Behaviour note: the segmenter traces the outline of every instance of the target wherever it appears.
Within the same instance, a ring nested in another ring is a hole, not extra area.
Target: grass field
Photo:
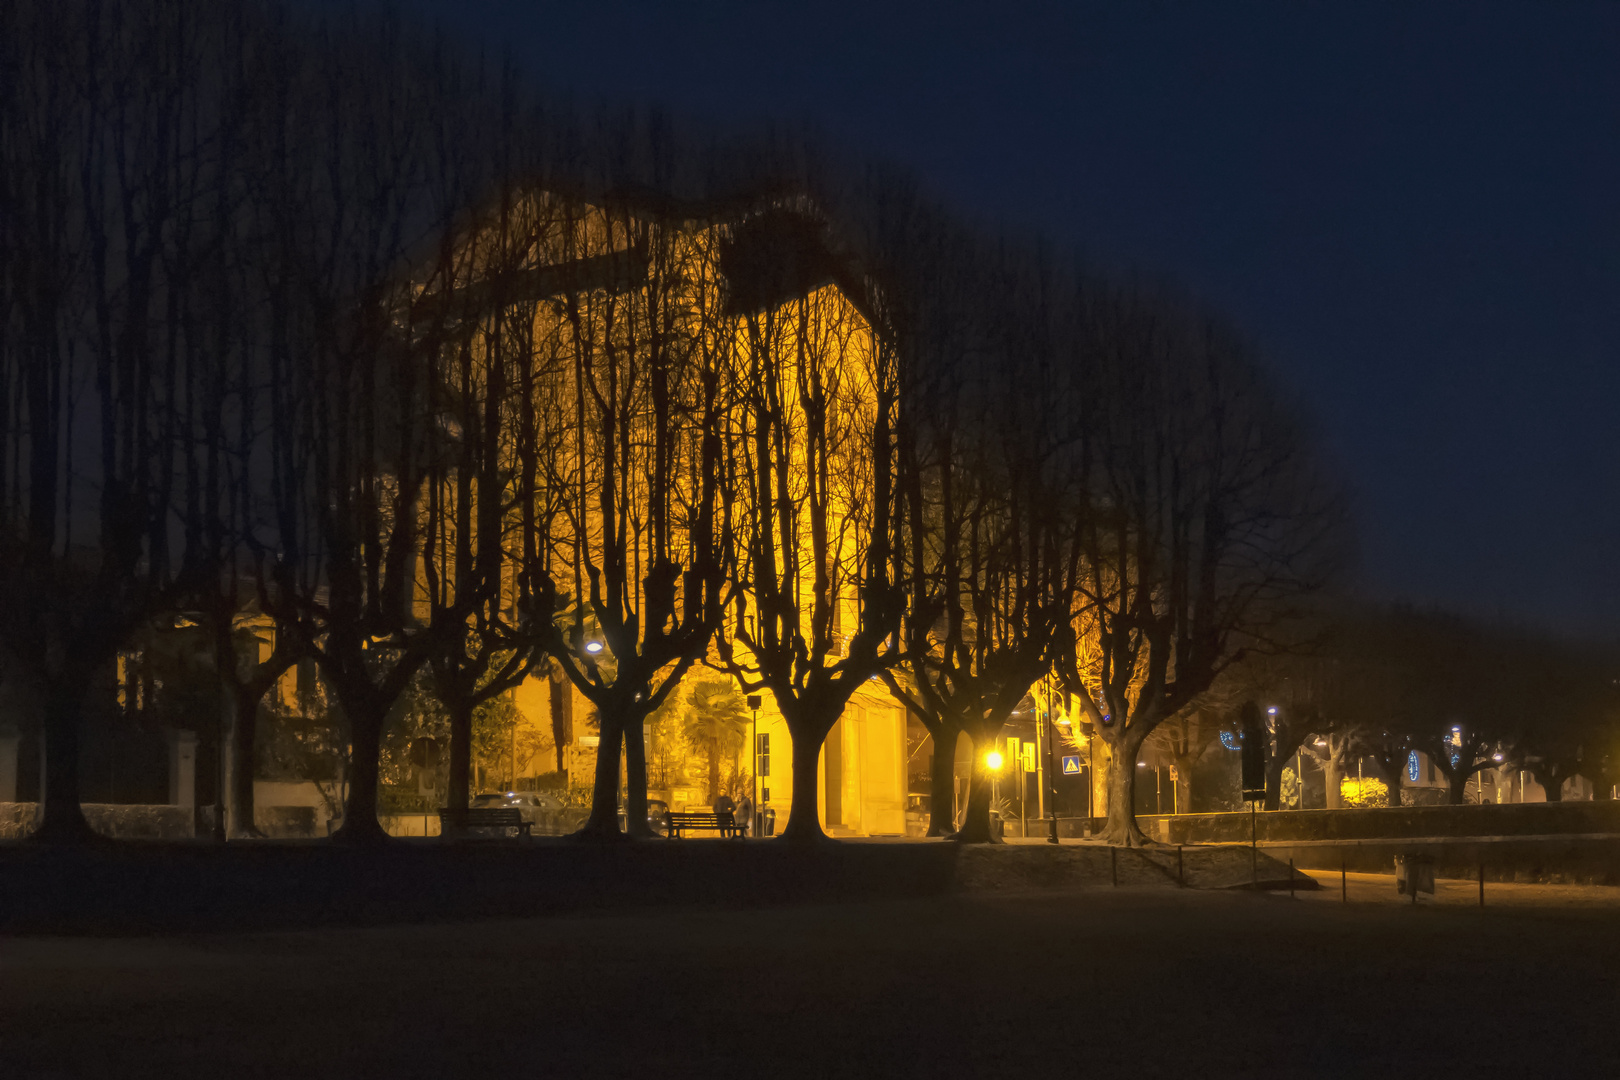
[[[1315,893],[1185,890],[1149,884],[965,891],[923,898],[732,909],[720,907],[372,928],[129,938],[0,937],[0,1075],[10,1080],[67,1077],[348,1077],[1335,1076],[1516,1077],[1620,1075],[1620,889],[1493,885],[1481,910],[1473,883],[1447,883],[1413,908],[1386,876],[1350,875],[1348,904],[1332,874]]]

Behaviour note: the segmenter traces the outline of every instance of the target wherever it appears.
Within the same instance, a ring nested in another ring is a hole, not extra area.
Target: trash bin
[[[1397,888],[1398,895],[1411,895],[1415,899],[1418,892],[1425,892],[1433,895],[1435,891],[1433,858],[1427,855],[1419,854],[1404,854],[1395,856]]]
[[[774,809],[767,807],[762,812],[762,836],[774,836],[776,813]]]
[[[991,810],[989,814],[989,823],[991,835],[996,839],[1004,839],[1005,835],[1005,822],[998,811]]]

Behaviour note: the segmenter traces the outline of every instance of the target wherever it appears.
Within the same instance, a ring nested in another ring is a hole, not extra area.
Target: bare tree
[[[865,283],[833,251],[824,225],[809,207],[781,206],[745,220],[730,235],[721,261],[741,327],[737,370],[742,398],[727,426],[729,443],[738,447],[738,600],[718,640],[721,660],[747,690],[770,689],[792,739],[793,805],[783,838],[803,843],[826,839],[819,821],[817,789],[820,747],[855,691],[899,660],[898,632],[905,599],[895,571],[896,494],[893,479],[898,391],[897,357]]]
[[[705,657],[725,609],[732,521],[732,461],[723,433],[734,402],[731,335],[727,331],[718,266],[717,232],[697,225],[698,214],[657,194],[620,189],[592,199],[568,198],[562,202],[561,224],[546,253],[555,281],[555,318],[548,326],[571,407],[563,451],[551,460],[548,488],[561,503],[545,580],[555,613],[547,646],[555,664],[595,707],[599,728],[593,803],[582,836],[617,836],[621,753],[626,769],[626,830],[648,837],[645,720],[673,691],[689,668]],[[664,166],[655,117],[647,137],[655,177]],[[639,145],[636,133],[621,129],[602,136]]]
[[[421,587],[430,622],[446,626],[428,654],[432,685],[449,718],[450,744],[447,806],[468,805],[474,713],[519,684],[541,664],[552,612],[536,605],[535,574],[543,573],[557,498],[548,496],[545,469],[559,447],[558,378],[536,336],[542,298],[533,291],[536,253],[558,223],[552,202],[534,197],[527,185],[536,150],[523,130],[539,119],[522,102],[509,69],[493,89],[441,114],[430,171],[438,202],[450,214],[494,189],[495,197],[465,215],[463,227],[441,233],[436,257],[412,309],[423,335],[414,348],[425,364],[431,424],[423,436],[437,479],[425,489]],[[490,173],[470,175],[467,143],[476,138]],[[469,615],[462,627],[452,623],[457,609]]]
[[[1094,765],[1103,765],[1108,792],[1106,839],[1133,847],[1146,842],[1133,817],[1136,763],[1144,740],[1160,723],[1191,703],[1250,648],[1275,634],[1293,599],[1321,584],[1343,514],[1332,484],[1325,482],[1303,433],[1271,392],[1240,340],[1216,320],[1180,312],[1141,295],[1095,288],[1085,298],[1087,342],[1080,356],[1089,392],[1082,395],[1088,467],[1088,505],[1081,519],[1086,551],[1086,579],[1076,621],[1075,646],[1059,667],[1091,725]]]
[[[899,468],[908,524],[903,551],[911,598],[905,622],[906,681],[886,673],[891,691],[922,719],[934,738],[934,813],[930,832],[947,833],[957,732],[967,733],[974,746],[968,804],[958,838],[982,843],[994,838],[989,822],[991,786],[984,760],[1013,711],[1049,669],[1066,636],[1080,569],[1078,536],[1072,512],[1078,508],[1071,400],[1056,353],[1068,332],[1053,270],[1035,255],[975,247],[958,238],[955,250],[912,251],[908,287],[892,290],[908,310],[896,336],[907,366]]]
[[[41,839],[74,840],[91,835],[78,806],[80,715],[85,696],[134,630],[183,596],[198,565],[197,537],[173,531],[175,509],[201,497],[202,483],[188,449],[201,436],[184,389],[197,385],[196,364],[205,362],[193,312],[199,231],[192,227],[191,202],[213,179],[205,154],[215,128],[201,106],[199,45],[212,23],[207,7],[175,0],[141,7],[70,2],[10,4],[0,46],[5,98],[0,114],[0,172],[5,176],[0,283],[0,511],[5,515],[0,558],[0,633],[42,706],[46,753]]]
[[[432,498],[457,489],[434,434],[443,419],[435,374],[420,343],[442,341],[455,307],[413,305],[419,287],[410,270],[422,252],[436,252],[466,206],[458,197],[477,185],[448,185],[430,171],[449,154],[465,168],[481,167],[477,143],[449,151],[431,136],[454,102],[455,61],[390,20],[357,16],[318,27],[319,48],[285,52],[281,70],[260,77],[285,123],[277,139],[267,140],[256,177],[268,237],[272,295],[272,483],[278,516],[296,523],[297,539],[277,552],[282,595],[271,598],[278,623],[316,658],[350,728],[348,809],[339,837],[370,841],[384,836],[376,818],[379,750],[389,711],[426,661],[466,633],[469,619],[500,587],[497,575],[480,575],[446,601],[418,604],[423,546],[432,515],[445,509]],[[454,463],[462,476],[483,475],[462,453]],[[486,506],[499,505],[499,492],[486,492]],[[483,441],[478,452],[494,453],[494,441]]]

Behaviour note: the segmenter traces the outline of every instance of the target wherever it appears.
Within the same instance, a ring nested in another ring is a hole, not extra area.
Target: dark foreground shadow
[[[539,840],[531,842],[394,842],[378,845],[344,845],[314,842],[259,842],[235,844],[136,842],[75,847],[8,845],[0,849],[0,933],[120,934],[372,924],[715,904],[744,906],[931,895],[951,889],[958,848],[946,843],[842,843],[800,847],[780,842],[681,840],[604,845]]]

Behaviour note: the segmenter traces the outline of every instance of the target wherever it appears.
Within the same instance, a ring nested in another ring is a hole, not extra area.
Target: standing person
[[[737,809],[738,819],[743,828],[745,836],[754,836],[754,804],[749,793],[744,793]]]
[[[735,804],[728,794],[722,793],[716,797],[713,807],[714,812],[720,813],[735,812]]]

